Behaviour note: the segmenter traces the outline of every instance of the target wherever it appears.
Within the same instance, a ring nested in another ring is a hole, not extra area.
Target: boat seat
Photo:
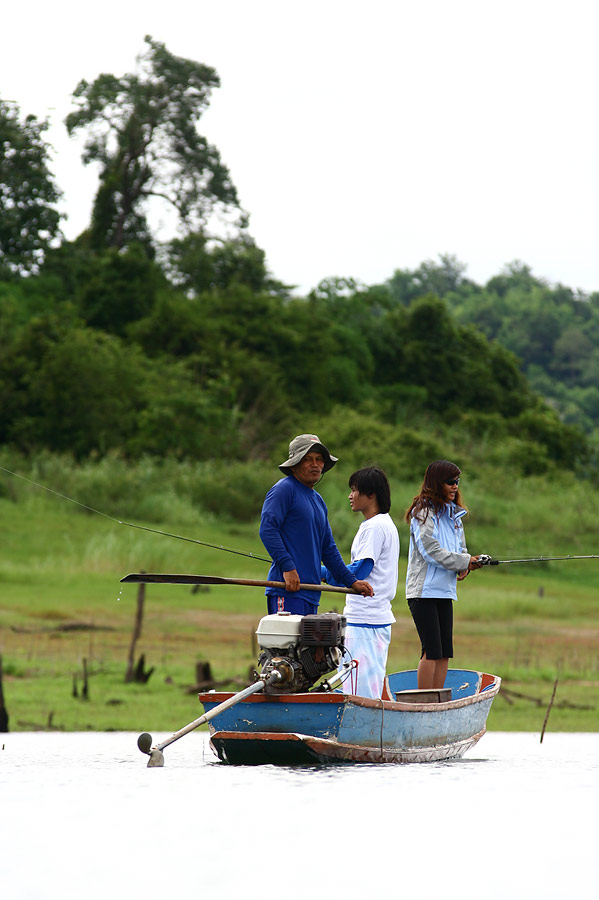
[[[476,694],[479,690],[483,690],[491,686],[494,682],[491,676],[483,677],[481,684],[479,686],[479,673],[471,670],[449,669],[445,681],[444,688],[451,688],[451,699],[458,699]],[[412,691],[417,689],[417,670],[414,669],[387,675],[383,683],[382,700],[395,700],[396,694],[401,691]]]
[[[449,702],[452,698],[451,693],[451,689],[447,688],[439,689],[426,689],[406,690],[396,693],[395,698],[397,702],[416,703],[423,703],[428,704]]]

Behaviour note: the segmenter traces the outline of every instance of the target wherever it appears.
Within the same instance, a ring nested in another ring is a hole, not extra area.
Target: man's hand
[[[299,590],[300,584],[300,579],[297,570],[294,569],[283,573],[284,580],[286,590],[291,591],[295,591]]]
[[[352,589],[363,596],[373,596],[374,592],[372,587],[367,581],[361,580],[356,580],[351,586]]]

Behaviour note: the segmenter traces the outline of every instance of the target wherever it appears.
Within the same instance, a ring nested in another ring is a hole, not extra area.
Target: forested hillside
[[[425,291],[445,299],[457,322],[473,325],[489,339],[495,339],[517,356],[531,386],[549,400],[563,421],[579,425],[589,434],[599,427],[599,292],[585,294],[560,284],[552,286],[532,275],[528,265],[514,261],[482,287],[465,278],[466,267],[454,258],[445,256],[437,263],[425,262],[415,271],[397,271],[387,284],[396,300],[408,305]]]
[[[375,458],[393,474],[419,474],[430,457],[451,452],[478,465],[497,466],[528,475],[559,466],[585,475],[593,464],[599,420],[599,294],[582,296],[533,278],[526,266],[513,264],[482,287],[465,278],[463,266],[449,256],[411,271],[398,269],[383,285],[363,286],[342,279],[323,282],[302,298],[268,271],[265,253],[253,240],[229,171],[196,127],[219,77],[211,68],[172,56],[162,44],[148,38],[142,75],[101,76],[76,86],[67,128],[86,136],[83,162],[98,165],[99,185],[87,230],[71,243],[62,238],[55,206],[61,190],[53,181],[41,124],[0,99],[0,446],[28,457],[43,451],[71,454],[77,460],[114,454],[133,461],[148,455],[193,460],[271,459],[297,431],[318,431],[359,462]],[[167,243],[158,242],[147,220],[148,203],[159,198],[177,213],[180,237]]]

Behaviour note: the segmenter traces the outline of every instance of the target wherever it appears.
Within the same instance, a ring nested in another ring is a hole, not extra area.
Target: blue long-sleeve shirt
[[[284,581],[283,572],[296,569],[302,583],[321,584],[321,561],[327,566],[337,582],[349,588],[357,578],[345,565],[334,540],[328,519],[327,507],[322,497],[314,490],[291,475],[282,478],[268,491],[263,505],[260,529],[260,537],[273,561],[267,580]],[[321,593],[314,591],[285,592],[276,588],[266,588],[266,597],[278,597],[284,594],[288,598],[305,601],[317,606]]]

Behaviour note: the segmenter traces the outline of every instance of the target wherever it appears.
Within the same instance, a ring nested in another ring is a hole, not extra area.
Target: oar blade
[[[153,583],[176,584],[227,584],[230,580],[215,576],[209,576],[182,574],[158,574],[134,573],[126,576],[121,579],[121,583],[142,583],[149,584]]]

